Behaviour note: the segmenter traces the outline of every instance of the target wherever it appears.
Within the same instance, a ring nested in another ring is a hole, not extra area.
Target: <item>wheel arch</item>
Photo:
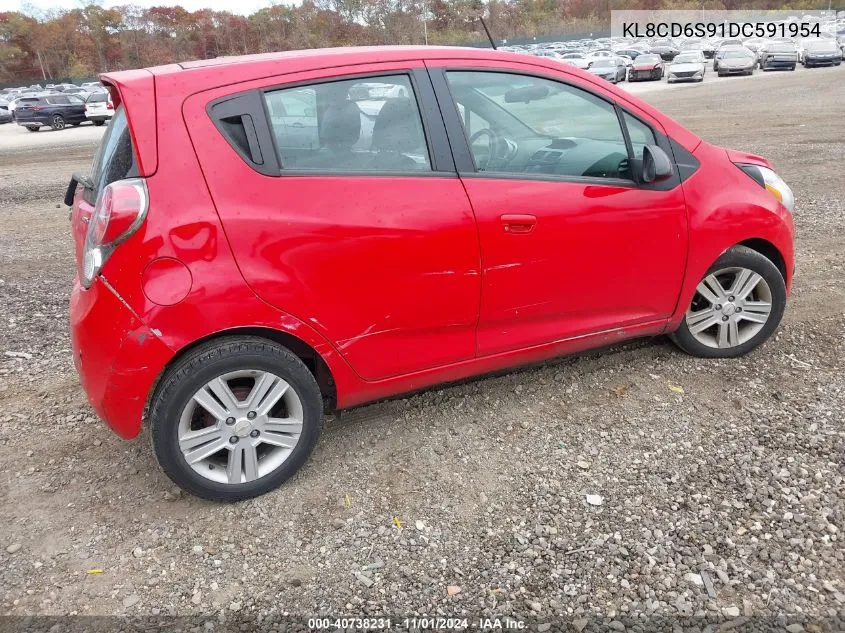
[[[228,339],[247,336],[261,338],[281,345],[300,358],[314,376],[323,397],[325,411],[335,411],[337,400],[336,384],[330,368],[319,352],[300,338],[286,332],[263,326],[243,326],[218,331],[197,339],[179,349],[161,370],[151,386],[145,407],[144,422],[148,421],[149,406],[157,391],[162,379],[172,367],[188,354],[201,346]]]
[[[737,245],[744,246],[759,253],[771,261],[777,268],[781,274],[786,283],[790,276],[787,270],[785,260],[779,249],[770,241],[760,238],[751,238],[738,243]]]

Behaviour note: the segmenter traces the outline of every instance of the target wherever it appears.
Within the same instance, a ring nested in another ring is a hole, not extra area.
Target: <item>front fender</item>
[[[715,261],[729,248],[750,240],[762,240],[773,246],[783,259],[787,292],[791,290],[794,256],[794,228],[792,214],[770,194],[734,165],[728,156],[752,156],[737,153],[729,154],[723,149],[702,142],[694,153],[701,163],[701,168],[683,183],[689,218],[690,236],[687,268],[675,312],[670,320],[669,331],[678,327],[695,293],[695,288]]]

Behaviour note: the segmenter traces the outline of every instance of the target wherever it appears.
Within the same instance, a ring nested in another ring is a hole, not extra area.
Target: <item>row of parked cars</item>
[[[98,126],[104,125],[114,115],[114,107],[110,95],[98,81],[77,86],[73,84],[49,84],[45,87],[35,85],[24,88],[15,88],[0,90],[0,123],[16,122],[31,132],[38,132],[43,126],[48,126],[55,130],[61,130],[69,125],[77,126],[84,122],[89,121]]]
[[[626,38],[602,38],[547,44],[531,47],[506,47],[507,50],[550,58],[578,67],[612,82],[668,79],[670,83],[677,81],[702,81],[706,72],[708,59],[713,61],[713,70],[720,76],[740,74],[751,75],[757,67],[762,70],[784,69],[794,70],[798,64],[808,67],[831,65],[840,65],[845,54],[845,26],[842,32],[828,33],[824,36],[794,40],[790,38],[757,38],[745,40],[733,39],[634,40]]]

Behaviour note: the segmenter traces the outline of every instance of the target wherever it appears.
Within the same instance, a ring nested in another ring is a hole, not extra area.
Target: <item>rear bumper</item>
[[[140,430],[144,408],[153,383],[173,354],[137,317],[122,301],[106,282],[99,277],[87,291],[74,279],[70,302],[70,330],[74,362],[89,401],[96,412],[121,438],[128,439],[136,437]]]

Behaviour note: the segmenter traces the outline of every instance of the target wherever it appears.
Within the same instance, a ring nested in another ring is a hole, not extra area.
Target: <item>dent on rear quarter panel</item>
[[[335,375],[339,361],[327,342],[310,327],[261,301],[245,283],[236,265],[199,165],[181,113],[182,102],[191,88],[191,80],[176,74],[156,78],[159,110],[176,114],[158,118],[156,136],[162,144],[156,173],[147,180],[150,197],[150,211],[140,229],[116,249],[104,267],[103,273],[119,294],[156,337],[176,354],[199,340],[241,327],[263,327],[291,334],[317,351]],[[150,263],[163,258],[181,261],[190,271],[191,285],[186,296],[174,305],[158,305],[145,295],[142,284],[144,271]]]

